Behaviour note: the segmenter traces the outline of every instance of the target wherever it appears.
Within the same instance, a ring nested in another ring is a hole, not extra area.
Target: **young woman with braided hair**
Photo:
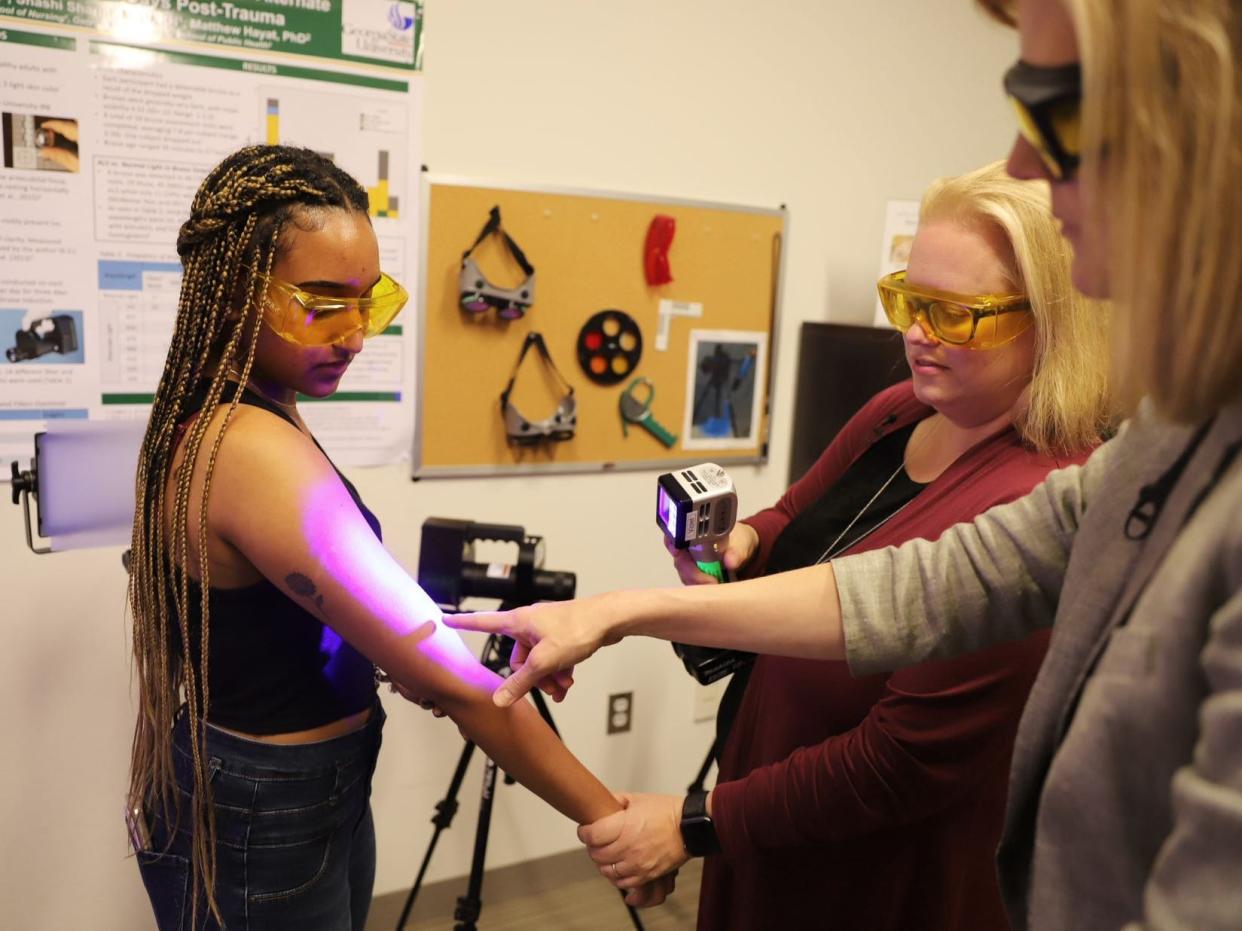
[[[161,931],[195,927],[363,929],[374,875],[374,832],[368,798],[384,715],[376,699],[376,664],[406,693],[434,703],[506,770],[570,818],[584,824],[619,809],[612,795],[583,768],[528,705],[499,710],[489,698],[500,679],[476,662],[427,596],[382,546],[378,522],[314,440],[297,411],[296,396],[330,396],[366,337],[382,331],[406,302],[402,287],[382,273],[366,193],[352,177],[310,150],[254,145],[227,157],[203,181],[177,241],[184,274],[174,334],[140,455],[130,594],[140,709],[134,741],[129,804],[139,864]],[[655,904],[672,882],[639,890],[633,904]],[[567,678],[547,690],[559,698]]]

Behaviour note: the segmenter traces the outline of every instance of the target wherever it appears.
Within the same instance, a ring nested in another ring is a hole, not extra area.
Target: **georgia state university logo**
[[[411,29],[414,23],[414,16],[405,14],[402,9],[403,5],[413,9],[413,4],[397,2],[395,2],[389,7],[388,14],[388,21],[394,28],[400,31],[405,31]]]

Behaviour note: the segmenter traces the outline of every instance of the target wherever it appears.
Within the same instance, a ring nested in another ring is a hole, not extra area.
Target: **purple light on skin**
[[[336,474],[327,474],[317,484],[304,488],[301,505],[303,534],[310,558],[324,570],[317,580],[324,591],[331,621],[334,615],[354,646],[382,667],[387,668],[393,655],[412,649],[488,701],[501,679],[479,663],[456,631],[444,625],[441,610],[387,550],[372,531]]]

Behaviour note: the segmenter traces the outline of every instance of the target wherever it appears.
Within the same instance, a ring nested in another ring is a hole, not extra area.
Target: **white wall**
[[[1013,37],[985,22],[967,0],[768,0],[764,4],[728,0],[429,0],[425,156],[438,173],[772,206],[788,204],[790,223],[770,466],[735,470],[745,509],[761,507],[780,494],[786,472],[798,327],[803,320],[869,321],[885,199],[916,197],[933,176],[965,170],[1003,154],[1013,129],[999,92],[999,74],[1014,54]],[[9,645],[0,655],[0,729],[5,745],[0,781],[4,844],[0,852],[0,925],[26,929],[131,929],[151,926],[143,892],[126,850],[120,818],[132,712],[122,610],[124,579],[115,550],[35,558],[23,549],[17,509],[0,508],[0,624]],[[580,593],[674,581],[648,514],[653,474],[410,483],[405,466],[356,473],[357,487],[385,523],[386,539],[406,566],[416,567],[420,523],[430,514],[519,524],[547,537],[548,567],[576,571]],[[624,642],[582,667],[572,698],[555,712],[569,745],[613,787],[681,792],[710,742],[711,725],[691,723],[693,687],[662,642]],[[408,887],[431,832],[430,815],[447,784],[461,744],[454,727],[392,701],[374,799],[380,844],[377,894]],[[489,863],[499,865],[566,849],[576,843],[570,826],[520,788],[505,788],[495,809]],[[463,807],[437,852],[430,879],[462,875],[468,868],[481,768],[476,764],[462,792]],[[634,733],[605,737],[605,695],[626,689],[636,692]],[[616,531],[611,539],[586,541],[575,528],[575,514],[589,502]]]

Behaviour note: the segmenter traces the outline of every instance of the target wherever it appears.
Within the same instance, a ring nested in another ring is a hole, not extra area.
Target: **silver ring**
[[[615,862],[610,864],[610,867],[614,875],[615,880],[620,878],[619,873],[617,869],[617,865]]]

